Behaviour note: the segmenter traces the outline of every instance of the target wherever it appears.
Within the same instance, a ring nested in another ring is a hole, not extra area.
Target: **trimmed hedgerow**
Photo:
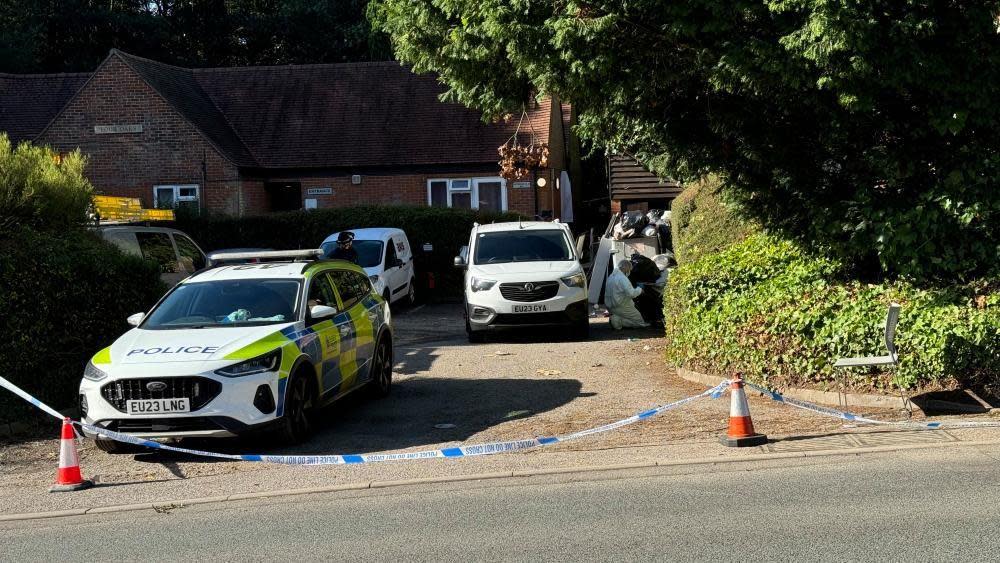
[[[759,232],[726,249],[680,266],[672,274],[665,296],[666,333],[669,343],[667,357],[674,364],[720,374],[743,373],[751,380],[774,386],[833,387],[836,378],[831,364],[839,357],[884,354],[883,325],[888,303],[897,301],[902,307],[896,340],[900,356],[898,379],[907,388],[949,388],[959,385],[981,387],[997,392],[1000,385],[1000,280],[983,280],[965,285],[925,289],[903,280],[874,284],[841,280],[842,266],[831,259],[806,254],[793,244]],[[852,387],[858,390],[884,390],[890,385],[892,374],[881,370],[855,371],[849,376]]]
[[[0,335],[0,373],[38,398],[57,408],[70,407],[76,403],[77,390],[86,362],[99,350],[109,345],[129,328],[125,320],[128,315],[147,310],[165,291],[156,264],[123,253],[91,232],[81,229],[42,231],[21,227],[0,236]],[[0,390],[0,422],[34,420],[35,409],[9,392]]]
[[[727,204],[721,194],[722,186],[716,177],[707,177],[688,186],[671,204],[671,225],[675,256],[679,264],[692,262],[707,254],[717,252],[744,238],[757,230],[756,226],[750,221],[737,215],[735,208]]]
[[[466,210],[420,206],[386,205],[382,206],[363,206],[287,212],[245,217],[218,216],[196,217],[179,217],[176,226],[193,237],[204,250],[241,247],[258,247],[280,249],[316,248],[331,234],[342,230],[372,227],[393,227],[402,229],[413,247],[418,287],[426,289],[426,274],[431,271],[435,277],[435,290],[432,297],[451,299],[460,298],[462,273],[453,266],[453,260],[461,246],[468,244],[470,231],[474,222],[484,223],[517,220],[518,215],[511,213],[500,214],[482,213]],[[432,243],[433,250],[425,253],[422,248],[423,243]]]

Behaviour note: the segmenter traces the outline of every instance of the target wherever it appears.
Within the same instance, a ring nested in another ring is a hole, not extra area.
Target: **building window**
[[[477,209],[493,211],[507,211],[507,203],[506,181],[501,178],[487,177],[485,178],[439,179],[428,180],[428,205],[434,207],[446,207],[468,209]]]
[[[175,209],[181,206],[190,206],[195,209],[199,208],[199,185],[162,185],[153,187],[154,203],[156,208],[165,209]]]

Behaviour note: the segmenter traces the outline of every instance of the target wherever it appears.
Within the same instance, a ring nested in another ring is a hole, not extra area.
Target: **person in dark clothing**
[[[344,231],[338,234],[337,243],[337,247],[329,254],[328,258],[333,259],[345,260],[357,264],[359,263],[359,256],[357,252],[353,247],[354,234],[348,231]]]

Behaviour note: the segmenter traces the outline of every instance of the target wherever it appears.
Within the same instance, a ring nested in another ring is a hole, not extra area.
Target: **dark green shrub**
[[[484,223],[517,220],[517,214],[490,214],[454,209],[395,205],[382,206],[365,206],[299,211],[244,217],[215,216],[178,218],[177,227],[191,236],[206,252],[217,249],[240,247],[258,247],[279,249],[318,248],[326,237],[341,230],[371,227],[394,227],[404,230],[413,248],[418,285],[422,288],[428,271],[435,275],[435,296],[439,298],[457,298],[460,294],[462,272],[453,267],[453,259],[461,246],[468,244],[469,234],[474,222]],[[423,252],[423,243],[432,243],[432,252]]]
[[[129,328],[125,320],[128,315],[148,309],[164,292],[156,265],[124,254],[92,233],[79,229],[43,232],[19,227],[0,239],[0,338],[4,344],[0,351],[0,374],[57,409],[75,405],[78,385],[87,361],[99,350],[109,345]],[[29,420],[34,408],[3,389],[0,393],[0,421]]]
[[[91,184],[83,174],[86,162],[78,150],[62,157],[47,147],[38,147],[25,142],[14,148],[5,133],[0,133],[0,231],[11,229],[16,225],[42,227],[65,227],[82,224],[86,219],[93,192]]]
[[[751,380],[779,387],[790,385],[827,388],[835,381],[832,362],[839,357],[883,354],[882,331],[887,305],[894,301],[903,305],[896,340],[900,355],[899,381],[911,388],[951,387],[959,384],[996,389],[1000,383],[1000,280],[926,290],[905,281],[871,284],[841,280],[842,266],[835,261],[805,254],[793,244],[759,232],[725,250],[682,265],[673,272],[665,296],[666,333],[668,340],[668,359],[674,364],[720,374],[743,373]],[[857,389],[886,389],[890,374],[881,371],[853,372],[851,383]]]
[[[708,177],[690,185],[671,203],[671,225],[675,256],[679,264],[696,261],[702,256],[719,251],[747,237],[755,228],[753,223],[738,216],[734,208],[726,203],[721,193],[722,186],[716,177]]]

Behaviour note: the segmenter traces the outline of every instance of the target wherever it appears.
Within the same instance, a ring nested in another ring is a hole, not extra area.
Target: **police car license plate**
[[[127,410],[128,414],[151,414],[174,413],[183,413],[190,412],[190,403],[188,398],[176,398],[174,399],[129,400],[127,404]]]
[[[513,305],[513,313],[524,313],[547,312],[547,305]]]

